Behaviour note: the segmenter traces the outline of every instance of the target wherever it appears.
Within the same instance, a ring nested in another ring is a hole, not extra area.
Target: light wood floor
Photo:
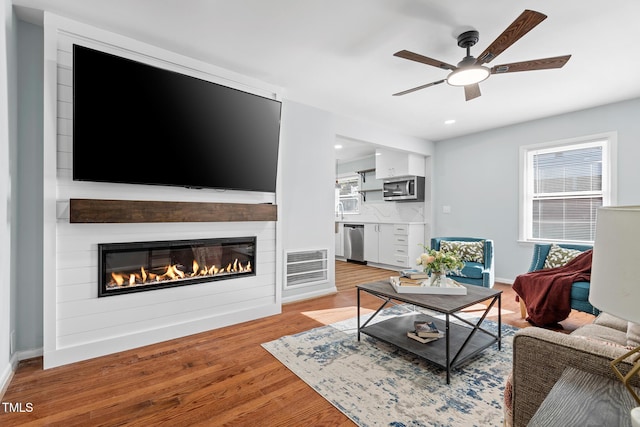
[[[32,404],[33,412],[7,413],[0,406],[0,426],[16,426],[20,425],[101,426],[129,425],[133,426],[186,425],[219,426],[354,426],[350,420],[264,350],[260,344],[280,337],[356,316],[356,294],[355,285],[377,280],[386,280],[393,272],[350,263],[336,262],[336,281],[339,291],[335,294],[284,305],[281,314],[257,320],[44,371],[41,357],[22,361],[1,402]],[[497,283],[496,288],[503,291],[502,306],[503,322],[524,328],[529,324],[520,318],[519,309],[510,286]],[[592,320],[593,316],[575,312],[562,324],[567,332]],[[379,305],[379,299],[363,294],[362,305],[375,310]]]

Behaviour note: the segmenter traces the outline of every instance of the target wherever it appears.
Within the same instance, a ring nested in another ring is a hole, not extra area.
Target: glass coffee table
[[[416,294],[396,292],[389,282],[379,281],[357,286],[357,301],[358,321],[357,338],[359,342],[361,333],[391,344],[420,357],[446,370],[446,383],[450,383],[451,370],[467,361],[495,343],[501,348],[501,291],[472,285],[464,285],[467,289],[467,295]],[[376,323],[370,324],[377,314],[392,301],[410,304],[444,315],[443,319],[420,313],[398,316]],[[432,321],[445,333],[444,337],[428,343],[421,343],[408,337],[407,331],[413,330],[415,320],[422,321]],[[364,324],[360,324],[361,291],[382,299],[382,304]],[[475,323],[458,315],[461,310],[484,301],[490,301],[481,316]],[[498,307],[498,323],[497,334],[482,327],[487,315],[496,302]],[[452,323],[451,318],[457,319]]]

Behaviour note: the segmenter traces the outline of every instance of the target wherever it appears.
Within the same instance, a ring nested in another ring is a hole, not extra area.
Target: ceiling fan
[[[446,82],[451,86],[464,86],[466,102],[481,95],[479,82],[485,80],[492,74],[500,74],[513,72],[561,68],[567,63],[571,55],[560,56],[499,65],[489,68],[482,65],[489,63],[518,40],[544,20],[547,16],[541,13],[526,9],[511,25],[504,30],[502,34],[481,53],[477,59],[470,55],[470,48],[479,41],[479,32],[474,30],[464,32],[457,37],[458,46],[466,49],[466,56],[456,66],[406,50],[397,51],[394,56],[418,62],[451,71],[447,78],[396,93],[392,96],[400,96]]]

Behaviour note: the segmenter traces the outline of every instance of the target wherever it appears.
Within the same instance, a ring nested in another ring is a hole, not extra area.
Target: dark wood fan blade
[[[429,87],[445,82],[445,80],[444,79],[439,81],[433,82],[420,86],[400,92],[393,94],[393,96],[400,96],[420,90]]]
[[[478,97],[481,96],[480,87],[479,89],[479,84],[476,83],[474,84],[464,86],[465,96],[465,100],[468,101]]]
[[[458,68],[450,64],[445,63],[441,61],[430,58],[416,53],[405,50],[402,50],[395,53],[394,56],[418,62],[436,67],[442,69],[454,70]]]
[[[498,65],[491,68],[491,74],[498,74],[525,71],[551,69],[563,67],[571,57],[571,54],[562,56],[526,61],[521,62]]]
[[[483,52],[478,57],[476,64],[480,65],[491,62],[496,57],[505,50],[526,34],[546,18],[547,16],[538,12],[530,10],[525,10],[495,41]]]

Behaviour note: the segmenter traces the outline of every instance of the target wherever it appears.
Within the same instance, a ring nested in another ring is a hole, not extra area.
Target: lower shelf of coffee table
[[[446,337],[427,343],[421,343],[406,336],[408,331],[413,330],[414,321],[434,321],[440,331],[445,331],[446,326],[445,321],[423,314],[417,314],[396,317],[361,328],[360,332],[398,347],[423,358],[442,368],[446,369],[448,363],[446,355]],[[460,365],[493,344],[498,342],[498,339],[478,330],[464,346],[465,341],[474,330],[470,327],[450,322],[449,336],[450,360],[454,360],[456,354],[460,353],[454,363],[450,363],[452,368]]]

